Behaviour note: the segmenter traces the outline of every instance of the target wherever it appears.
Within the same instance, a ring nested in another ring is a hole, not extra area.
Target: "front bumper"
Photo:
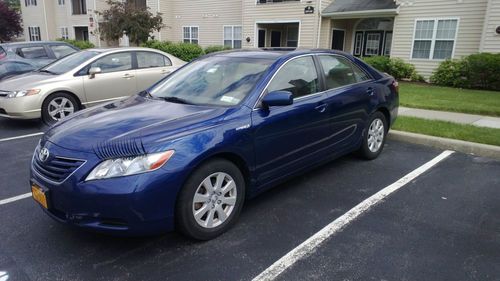
[[[137,175],[84,182],[85,177],[100,161],[94,154],[78,152],[62,148],[47,141],[44,147],[49,149],[50,154],[79,159],[86,159],[85,163],[61,183],[52,182],[31,167],[31,182],[37,184],[45,191],[49,204],[49,209],[41,208],[52,218],[62,223],[94,231],[122,235],[146,235],[157,234],[170,231],[174,228],[174,214],[176,197],[185,175],[180,171],[166,168],[168,164],[156,171]]]
[[[0,97],[0,116],[16,119],[36,119],[41,117],[41,108],[42,104],[40,95],[35,95],[31,96],[28,96],[16,98],[10,98]]]

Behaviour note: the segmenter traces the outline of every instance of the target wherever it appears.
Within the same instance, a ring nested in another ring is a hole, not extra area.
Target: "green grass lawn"
[[[490,91],[462,89],[435,86],[422,83],[418,83],[400,82],[400,105],[402,106],[426,109],[447,111],[467,113],[483,115],[500,116],[500,91]]]
[[[393,129],[396,130],[411,132],[440,137],[455,139],[473,142],[493,145],[500,146],[500,129],[479,127],[471,125],[466,125],[442,121],[421,119],[413,117],[399,116],[394,124]]]

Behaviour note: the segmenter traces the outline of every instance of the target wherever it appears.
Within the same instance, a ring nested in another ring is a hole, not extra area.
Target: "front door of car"
[[[274,106],[267,108],[264,104],[252,112],[252,124],[254,136],[256,171],[259,176],[258,180],[260,185],[268,183],[308,165],[313,164],[309,161],[319,160],[324,154],[324,148],[327,144],[331,128],[329,121],[330,110],[325,102],[326,94],[321,92],[320,83],[312,56],[306,56],[291,60],[282,67],[272,79],[266,90],[266,93],[282,90],[291,92],[294,98],[293,104],[286,106]]]
[[[137,86],[138,92],[142,91],[148,88],[152,85],[168,75],[176,69],[172,64],[171,60],[167,57],[161,54],[154,52],[144,51],[140,51],[136,52],[137,64],[136,76],[137,82]]]
[[[137,89],[135,71],[132,66],[132,52],[121,52],[107,55],[98,59],[90,64],[87,69],[98,67],[102,71],[94,75],[83,75],[84,87],[88,105],[91,105],[109,100],[132,95],[137,93]]]
[[[331,116],[332,134],[331,145],[334,152],[342,153],[347,147],[357,144],[368,116],[370,100],[374,95],[376,90],[369,81],[371,80],[370,76],[363,71],[353,63],[343,57],[335,55],[319,55],[317,57],[324,76],[326,92],[328,96],[327,100],[331,110]]]

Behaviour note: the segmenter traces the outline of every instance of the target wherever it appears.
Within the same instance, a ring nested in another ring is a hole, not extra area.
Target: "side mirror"
[[[271,92],[266,95],[265,96],[262,101],[262,104],[267,107],[274,106],[284,106],[293,104],[293,96],[291,92],[287,91],[274,91],[272,92]]]
[[[94,78],[96,74],[101,73],[102,71],[100,67],[91,67],[88,72],[88,73],[90,77],[89,77],[90,79]]]

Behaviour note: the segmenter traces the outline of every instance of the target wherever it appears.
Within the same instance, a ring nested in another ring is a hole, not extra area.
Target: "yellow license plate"
[[[33,195],[34,200],[41,204],[43,207],[47,209],[48,207],[47,199],[46,195],[40,187],[35,184],[32,184],[31,188],[32,192],[32,197]]]

